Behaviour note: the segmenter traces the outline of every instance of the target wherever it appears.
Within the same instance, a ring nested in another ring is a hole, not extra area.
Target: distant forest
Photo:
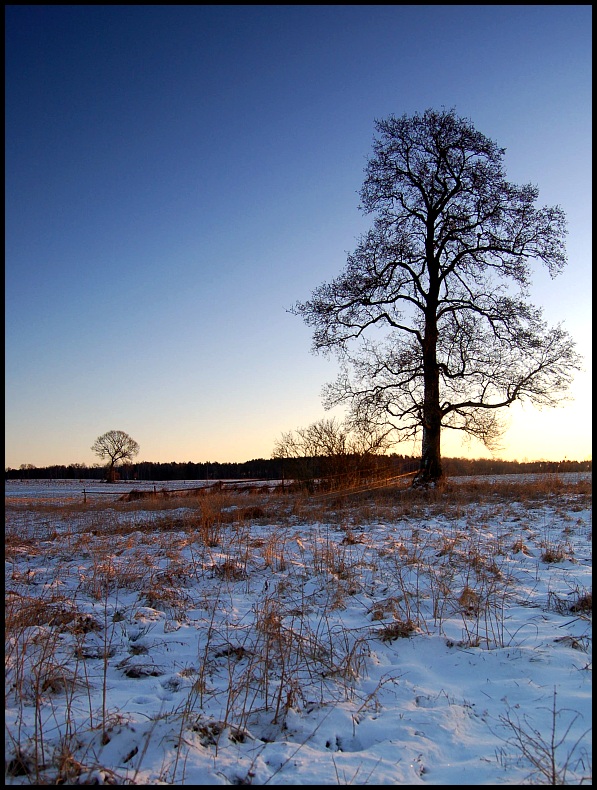
[[[256,459],[241,463],[195,462],[142,462],[126,464],[118,467],[119,480],[124,481],[222,480],[285,480],[315,478],[333,473],[333,463],[337,463],[337,459],[315,458]],[[484,459],[444,458],[442,462],[446,476],[592,471],[592,461],[572,461],[565,459],[559,462],[537,461],[525,462]],[[23,464],[19,469],[5,468],[5,480],[26,479],[58,479],[105,480],[106,468],[97,464],[90,467],[75,463],[68,465],[56,465],[38,468],[30,464]],[[367,472],[376,476],[386,475],[390,477],[417,471],[421,460],[417,457],[393,454],[368,458]],[[350,459],[344,459],[344,471],[351,466]],[[355,467],[360,465],[355,458]]]

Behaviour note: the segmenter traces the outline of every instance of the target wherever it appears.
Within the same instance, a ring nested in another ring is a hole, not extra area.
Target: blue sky
[[[585,358],[585,371],[577,376],[568,407],[548,411],[514,408],[501,458],[591,458],[591,6],[478,6],[6,6],[6,466],[97,462],[89,446],[105,430],[126,430],[140,445],[139,461],[240,461],[269,456],[279,435],[324,417],[320,389],[336,376],[335,362],[311,354],[311,332],[288,309],[343,269],[347,255],[373,220],[359,213],[359,193],[377,119],[445,106],[472,120],[476,128],[507,149],[505,163],[510,181],[538,184],[541,204],[561,204],[569,218],[568,267],[555,281],[539,269],[531,295],[551,325],[563,321]],[[481,444],[462,445],[445,436],[444,455],[488,456]],[[396,451],[415,454],[419,448],[403,444]]]

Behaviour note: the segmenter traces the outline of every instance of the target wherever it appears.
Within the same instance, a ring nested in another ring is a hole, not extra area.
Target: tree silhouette
[[[127,433],[117,430],[112,430],[98,437],[90,449],[102,459],[109,458],[110,462],[108,466],[106,478],[108,482],[114,482],[116,477],[114,465],[119,461],[129,460],[139,452],[139,445]]]
[[[452,111],[428,109],[424,114],[375,121],[377,132],[361,192],[362,210],[375,215],[373,228],[361,237],[341,276],[314,289],[311,299],[292,308],[313,330],[313,350],[336,353],[341,362],[341,375],[325,389],[324,405],[349,404],[351,419],[385,430],[399,441],[422,437],[421,467],[414,483],[433,483],[443,478],[440,438],[442,428],[462,431],[495,450],[506,425],[497,413],[517,400],[552,407],[561,401],[580,362],[571,338],[561,327],[547,328],[540,310],[528,302],[532,261],[541,261],[554,278],[566,264],[564,211],[558,206],[537,208],[538,188],[532,185],[517,186],[506,180],[503,164],[505,151]]]

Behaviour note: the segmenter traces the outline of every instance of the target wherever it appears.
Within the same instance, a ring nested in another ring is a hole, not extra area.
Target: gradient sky
[[[365,164],[372,151],[375,119],[451,106],[505,149],[508,180],[539,185],[539,205],[561,204],[568,217],[568,267],[555,281],[538,268],[530,300],[543,307],[548,324],[564,323],[586,360],[567,407],[540,412],[515,406],[500,458],[512,459],[584,460],[591,457],[591,7],[578,5],[202,6],[6,6],[6,467],[98,462],[90,448],[97,436],[111,429],[127,431],[142,447],[137,461],[241,461],[270,456],[279,435],[329,415],[321,405],[321,387],[336,377],[336,363],[311,353],[311,331],[287,309],[342,272],[348,253],[373,221],[357,209]],[[445,431],[441,445],[445,456],[487,457],[482,444],[462,445]],[[407,443],[395,451],[416,454],[421,448]]]

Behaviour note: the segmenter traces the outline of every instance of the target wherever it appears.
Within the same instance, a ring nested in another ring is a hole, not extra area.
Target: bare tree
[[[517,186],[506,180],[503,164],[505,151],[452,111],[428,109],[424,114],[376,121],[377,133],[361,193],[362,211],[375,214],[373,228],[361,238],[340,277],[313,290],[311,299],[292,308],[314,330],[313,351],[335,352],[341,361],[341,376],[325,390],[325,407],[349,403],[353,419],[392,430],[397,442],[422,437],[422,460],[416,483],[433,483],[443,478],[440,443],[441,428],[459,430],[482,441],[490,449],[496,449],[505,426],[497,411],[517,401],[552,407],[562,400],[580,363],[573,341],[560,325],[548,329],[539,310],[528,302],[532,261],[541,261],[553,278],[565,267],[565,214],[559,206],[537,208],[538,188],[532,185]]]
[[[139,445],[127,433],[117,430],[112,430],[98,437],[91,448],[94,453],[98,455],[101,459],[109,459],[109,464],[107,470],[107,482],[114,482],[116,477],[115,466],[119,461],[131,460],[139,451]]]
[[[299,462],[297,468],[302,479],[311,479],[319,475],[334,476],[338,485],[345,485],[354,481],[350,478],[356,478],[370,471],[372,458],[385,451],[389,445],[384,434],[376,431],[369,431],[368,426],[351,424],[347,421],[342,422],[334,418],[324,419],[311,423],[308,427],[283,433],[274,446],[272,458],[292,458]]]

